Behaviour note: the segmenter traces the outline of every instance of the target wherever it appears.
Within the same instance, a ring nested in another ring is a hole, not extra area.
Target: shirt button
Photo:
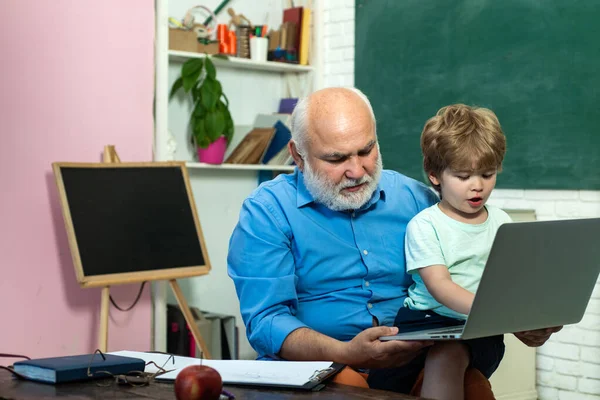
[[[365,286],[368,287],[370,286],[370,282],[369,281],[365,281]]]
[[[370,310],[373,306],[371,303],[367,303],[367,306]]]
[[[351,217],[354,218],[355,217],[355,213],[353,212],[352,211]]]
[[[366,255],[368,255],[368,251],[367,250],[363,250],[363,254]]]

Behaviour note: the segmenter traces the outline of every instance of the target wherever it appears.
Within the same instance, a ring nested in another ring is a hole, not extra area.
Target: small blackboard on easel
[[[113,146],[105,146],[103,163],[78,163],[60,162],[52,163],[77,280],[81,287],[102,287],[100,338],[99,349],[107,351],[109,296],[109,287],[113,285],[162,280],[168,280],[197,344],[206,358],[210,356],[176,279],[208,274],[211,268],[190,184],[187,170],[184,162],[121,163]]]

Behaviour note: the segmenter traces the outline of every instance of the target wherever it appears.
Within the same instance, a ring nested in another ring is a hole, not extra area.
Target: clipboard
[[[168,361],[164,368],[171,372],[156,376],[156,380],[171,382],[175,381],[178,373],[184,368],[191,365],[204,365],[209,366],[217,370],[221,376],[224,384],[236,385],[270,387],[316,391],[321,390],[325,385],[326,381],[343,369],[346,365],[327,361],[268,361],[246,360],[210,360],[159,353],[132,351],[116,351],[109,354],[139,358],[147,362],[152,361],[161,367]],[[155,373],[158,368],[151,364],[146,366],[145,372]],[[172,356],[172,360],[168,360]]]
[[[336,363],[332,363],[331,366],[326,368],[322,370],[316,370],[311,377],[307,383],[303,385],[300,389],[304,389],[314,391],[318,391],[325,387],[325,382],[332,377],[342,370],[345,366],[344,364]],[[283,386],[289,388],[298,387],[296,386]]]

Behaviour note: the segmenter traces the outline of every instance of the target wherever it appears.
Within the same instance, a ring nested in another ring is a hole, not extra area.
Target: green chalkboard
[[[371,99],[375,112],[384,166],[424,181],[419,141],[421,131],[426,120],[443,106],[458,102],[490,108],[496,112],[507,137],[507,156],[496,187],[535,189],[600,189],[600,1],[502,0],[356,0],[355,84]]]

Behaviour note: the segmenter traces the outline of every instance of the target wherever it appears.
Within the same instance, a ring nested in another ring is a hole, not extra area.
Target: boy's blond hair
[[[506,139],[496,115],[490,109],[469,106],[462,104],[455,104],[441,108],[435,115],[426,122],[421,135],[421,147],[424,158],[424,168],[427,175],[432,174],[439,178],[444,170],[448,168],[459,171],[468,171],[472,172],[493,169],[501,170],[506,148]],[[435,187],[439,191],[440,187]]]

